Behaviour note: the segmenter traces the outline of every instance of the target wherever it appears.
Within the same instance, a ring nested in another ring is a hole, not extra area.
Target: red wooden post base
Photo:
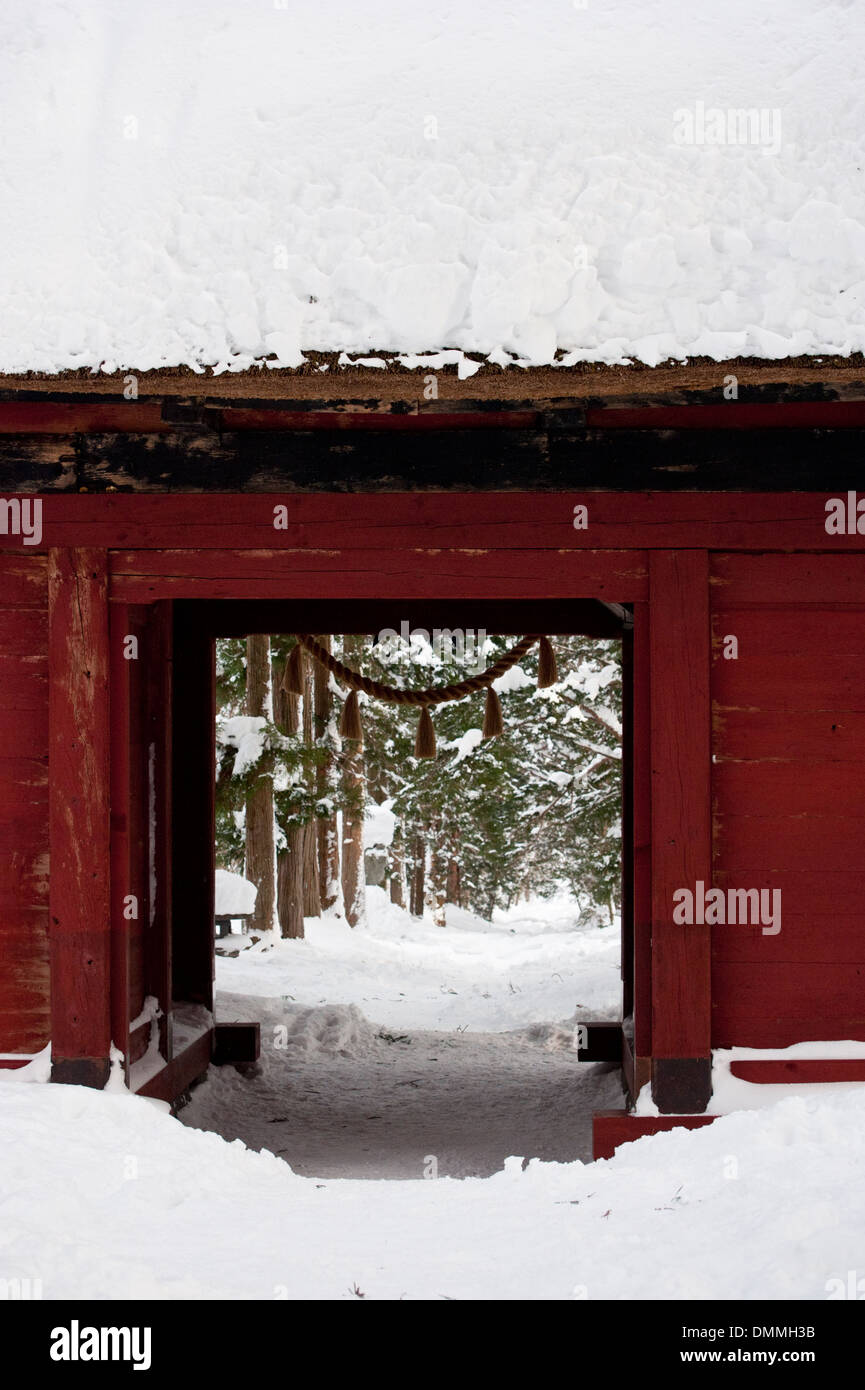
[[[51,1073],[51,1082],[87,1086],[99,1089],[103,1089],[109,1077],[110,1067],[109,1058],[78,1058],[62,1059],[55,1056],[52,1060]]]
[[[653,1058],[652,1063],[652,1094],[654,1102],[662,1112],[670,1114],[699,1113],[706,1109],[712,1094],[712,1057],[695,1057],[691,1058]]]

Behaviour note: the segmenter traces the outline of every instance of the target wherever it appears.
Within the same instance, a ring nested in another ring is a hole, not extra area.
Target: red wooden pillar
[[[129,821],[131,802],[130,731],[131,707],[131,679],[136,653],[125,654],[127,638],[131,636],[129,608],[127,604],[113,604],[110,611],[111,733],[110,760],[111,778],[111,1033],[113,1042],[124,1054],[128,1079],[130,1004],[130,939],[132,919],[127,914],[128,895],[132,894],[131,835]]]
[[[108,1077],[110,1041],[110,989],[109,658],[106,551],[86,548],[52,549],[49,555],[49,720],[50,945],[51,949],[52,1080],[102,1087]]]
[[[697,923],[676,924],[673,920],[675,890],[711,886],[710,641],[707,555],[705,551],[652,551],[650,564],[651,748],[652,778],[652,1093],[663,1113],[698,1113],[704,1111],[711,1095],[711,1014],[710,927]]]
[[[631,655],[632,831],[633,992],[633,1035],[626,1040],[624,1054],[628,1087],[633,1098],[651,1078],[652,1032],[652,890],[651,831],[651,660],[649,603],[640,601],[634,605],[634,624]]]
[[[162,600],[148,606],[143,646],[144,744],[142,751],[146,760],[148,816],[147,835],[147,855],[148,861],[144,972],[145,992],[158,1000],[162,1013],[159,1025],[160,1051],[167,1062],[173,1058],[172,973],[172,674],[173,623],[171,602]],[[215,729],[215,711],[209,727]]]

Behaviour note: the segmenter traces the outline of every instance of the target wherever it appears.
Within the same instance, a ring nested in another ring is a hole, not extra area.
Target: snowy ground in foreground
[[[179,1125],[153,1101],[81,1088],[27,1084],[24,1072],[0,1078],[0,1117],[17,1142],[0,1146],[0,1192],[3,1196],[2,1278],[42,1278],[45,1298],[352,1299],[354,1286],[369,1299],[708,1299],[826,1299],[828,1282],[860,1268],[865,1216],[865,1095],[861,1090],[824,1101],[793,1098],[768,1111],[735,1114],[693,1133],[678,1131],[628,1145],[611,1162],[527,1165],[515,1156],[494,1178],[390,1182],[313,1179],[296,1175],[281,1160]]]
[[[566,951],[599,935],[615,953],[616,932],[555,930],[555,912],[548,924],[513,932],[424,928],[401,994],[424,1022],[435,1018],[433,989],[447,977],[470,1020],[486,1009],[488,1032],[464,1032],[440,1015],[437,1030],[387,1027],[379,1021],[394,984],[384,974],[389,946],[386,928],[349,935],[370,1008],[319,1002],[315,993],[339,936],[279,948],[270,967],[265,952],[220,963],[220,976],[244,983],[244,993],[221,993],[221,1016],[259,1016],[264,1023],[262,1073],[247,1081],[231,1068],[214,1069],[178,1122],[163,1105],[123,1092],[36,1084],[48,1076],[47,1053],[20,1071],[0,1076],[0,1126],[16,1143],[0,1145],[0,1279],[41,1279],[45,1299],[397,1299],[824,1299],[847,1288],[847,1271],[860,1269],[865,1220],[865,1087],[811,1087],[766,1109],[743,1109],[695,1132],[680,1130],[624,1146],[610,1162],[584,1163],[590,1110],[620,1103],[617,1073],[577,1061],[571,1045],[574,997],[547,995],[544,972],[558,958],[559,974],[580,966]],[[523,1003],[503,985],[520,951],[546,940],[532,987],[543,1016],[527,1026],[517,1018]],[[716,1056],[718,1094],[743,1106],[766,1104],[773,1088],[729,1084],[729,1053]],[[252,993],[250,979],[284,979],[288,961],[312,962],[293,971],[298,1001]],[[501,980],[474,938],[502,937]],[[492,1002],[470,988],[471,980],[491,985]],[[425,1179],[432,1154],[438,1159],[438,1178]],[[285,1028],[285,1047],[274,1048],[275,1028]]]
[[[621,1105],[620,1076],[610,1068],[578,1062],[574,1046],[574,1021],[620,1015],[619,925],[601,927],[566,897],[532,902],[488,922],[451,907],[446,928],[411,919],[378,889],[368,889],[368,924],[352,930],[337,917],[306,920],[306,940],[264,941],[233,958],[217,958],[218,1019],[258,1019],[262,1026],[261,1072],[244,1078],[231,1068],[213,1069],[180,1116],[184,1123],[279,1154],[298,1172],[321,1177],[415,1178],[422,1176],[427,1156],[435,1156],[441,1176],[490,1176],[512,1153],[560,1161],[591,1158],[591,1111]]]
[[[601,927],[595,917],[580,917],[575,903],[566,896],[523,904],[507,913],[497,912],[492,924],[450,905],[446,928],[415,920],[390,903],[382,889],[367,888],[368,924],[353,930],[338,918],[306,919],[306,940],[263,942],[233,958],[217,957],[217,989],[234,995],[245,994],[308,1006],[354,1004],[372,1021],[391,1030],[403,1027],[494,1032],[571,1019],[613,1019],[621,1016],[620,934],[618,925]]]

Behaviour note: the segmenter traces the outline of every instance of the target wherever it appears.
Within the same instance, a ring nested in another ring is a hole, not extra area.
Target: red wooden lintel
[[[49,493],[11,499],[12,516],[0,533],[0,548],[26,558],[52,547],[103,547],[121,556],[146,551],[202,552],[211,551],[343,552],[361,559],[400,552],[406,556],[447,552],[447,559],[486,553],[488,563],[494,563],[494,553],[534,555],[535,570],[574,554],[679,549],[719,551],[830,553],[837,560],[847,555],[850,563],[865,550],[865,535],[857,530],[856,502],[839,493],[845,524],[840,533],[826,531],[830,492],[783,493],[599,491],[543,493],[508,492],[268,493],[89,494]],[[717,598],[722,598],[726,577],[722,569],[713,577]],[[30,510],[38,509],[38,526]]]

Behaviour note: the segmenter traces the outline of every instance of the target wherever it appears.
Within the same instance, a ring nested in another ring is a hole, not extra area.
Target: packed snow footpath
[[[259,1077],[215,1068],[177,1121],[161,1103],[128,1095],[116,1071],[106,1092],[47,1084],[48,1054],[0,1078],[0,1125],[15,1140],[0,1146],[1,1278],[40,1279],[45,1298],[122,1299],[822,1299],[837,1295],[860,1264],[865,1222],[865,1089],[853,1086],[809,1087],[772,1105],[772,1090],[732,1081],[728,1053],[716,1057],[717,1094],[745,1107],[702,1130],[671,1132],[625,1146],[611,1162],[552,1161],[581,1138],[591,1108],[622,1103],[615,1072],[575,1060],[572,1019],[611,1004],[618,933],[584,920],[566,929],[561,903],[530,907],[484,928],[463,916],[461,929],[411,923],[379,900],[375,926],[352,933],[332,920],[311,924],[310,938],[220,960],[220,1013],[262,1017],[265,1044]],[[347,1156],[359,1177],[338,1176]],[[206,1129],[219,1119],[230,1141]]]
[[[441,1177],[490,1176],[514,1153],[561,1161],[591,1157],[591,1111],[620,1104],[621,1086],[613,1068],[581,1064],[573,1047],[578,1019],[615,1018],[620,993],[618,924],[603,925],[566,895],[495,913],[492,923],[449,905],[444,929],[392,905],[382,889],[367,886],[365,923],[352,930],[336,913],[306,921],[304,940],[225,938],[218,948],[238,954],[217,957],[217,1016],[221,1022],[254,1018],[261,1022],[262,1054],[258,1075],[244,1076],[231,1068],[214,1069],[181,1114],[184,1123],[278,1153],[297,1172],[319,1177],[418,1178],[433,1168]]]

